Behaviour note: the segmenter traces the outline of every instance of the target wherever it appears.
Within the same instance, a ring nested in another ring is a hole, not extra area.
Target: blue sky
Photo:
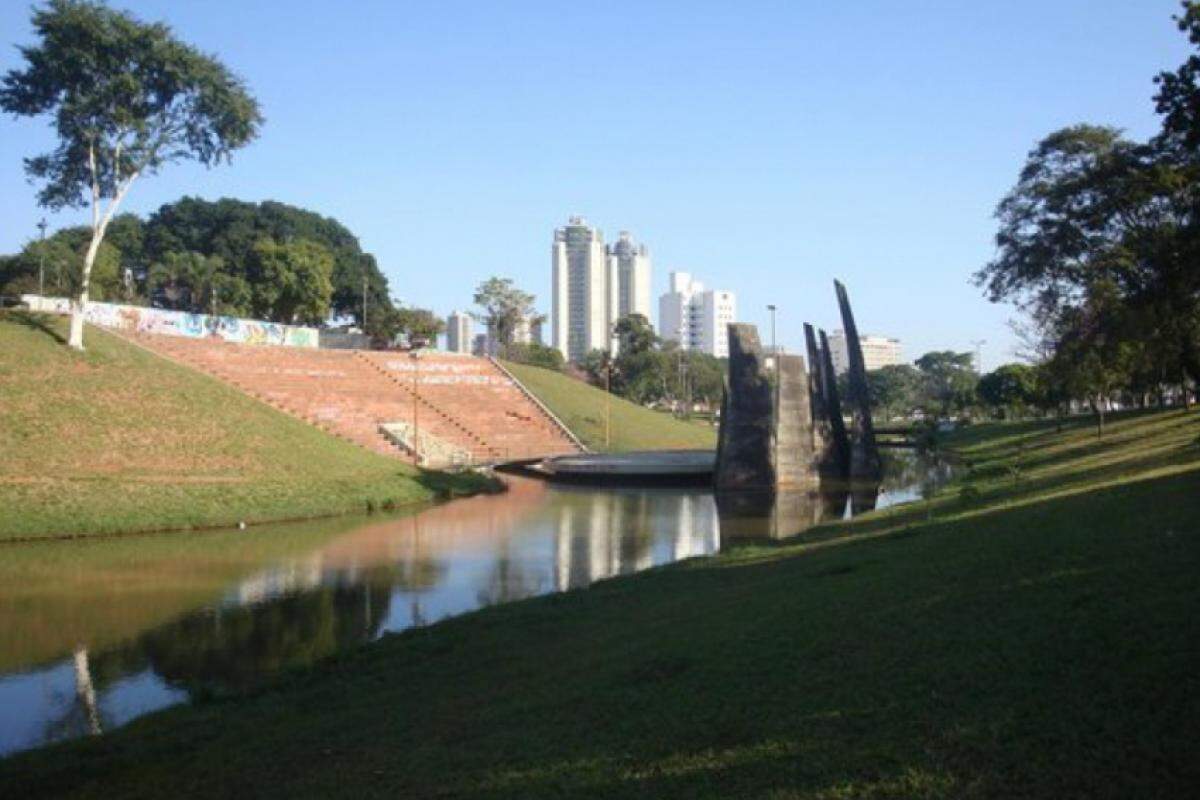
[[[224,59],[259,96],[267,121],[260,139],[219,170],[177,165],[133,188],[127,208],[143,215],[184,194],[288,202],[338,218],[378,257],[398,298],[443,312],[469,305],[474,285],[494,274],[512,277],[548,311],[551,231],[571,214],[584,214],[611,239],[624,228],[651,247],[656,297],[673,269],[689,270],[710,286],[737,291],[741,318],[766,328],[766,303],[778,304],[780,342],[802,348],[802,321],[839,328],[831,280],[840,276],[848,285],[862,330],[901,337],[909,359],[931,349],[967,349],[983,338],[985,368],[1011,358],[1010,307],[987,304],[968,277],[993,254],[994,208],[1036,140],[1056,128],[1082,121],[1112,124],[1141,139],[1155,131],[1152,76],[1183,61],[1188,47],[1171,22],[1175,0],[1074,0],[677,3],[361,2],[129,1],[113,3],[148,19],[168,21],[181,37]],[[50,147],[46,122],[0,118],[0,251],[11,252],[33,235],[40,211],[19,159]],[[0,5],[0,70],[19,64],[14,44],[31,41],[26,2]],[[49,215],[52,226],[82,223],[85,211]]]

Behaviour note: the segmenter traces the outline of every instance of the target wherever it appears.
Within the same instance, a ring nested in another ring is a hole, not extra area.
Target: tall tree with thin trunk
[[[85,253],[80,291],[73,303],[69,345],[83,349],[83,323],[93,263],[111,220],[135,181],[175,161],[195,160],[207,166],[218,164],[255,137],[262,120],[257,103],[237,77],[218,61],[179,41],[166,25],[145,23],[129,15],[86,0],[54,0],[34,11],[32,20],[39,42],[20,49],[27,65],[7,72],[0,87],[0,110],[19,116],[51,115],[59,142],[53,151],[24,160],[30,178],[42,183],[38,202],[51,209],[91,206],[91,241]]]

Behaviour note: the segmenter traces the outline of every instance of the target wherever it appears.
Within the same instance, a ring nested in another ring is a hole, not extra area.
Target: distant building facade
[[[584,217],[572,216],[567,225],[555,230],[552,246],[551,344],[570,361],[581,361],[591,349],[611,349],[611,326],[622,316],[638,312],[650,319],[651,261],[647,247],[635,242],[628,232],[622,232],[617,243],[606,248],[601,230],[588,224]]]
[[[455,310],[447,318],[446,326],[447,350],[451,352],[462,353],[470,353],[472,346],[472,320],[471,315]]]
[[[859,335],[865,368],[869,371],[879,369],[885,366],[896,365],[903,363],[902,345],[899,339],[875,335]],[[839,375],[847,372],[849,368],[847,341],[843,330],[835,330],[828,336],[830,355],[835,370]]]
[[[720,358],[728,358],[728,344],[727,325],[737,321],[736,295],[731,291],[705,289],[704,285],[685,272],[671,272],[669,282],[669,291],[659,298],[659,336],[665,341],[677,341],[683,349],[701,352]]]

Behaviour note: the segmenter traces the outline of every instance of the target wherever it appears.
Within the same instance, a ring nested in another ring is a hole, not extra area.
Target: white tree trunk
[[[93,227],[92,239],[86,252],[83,269],[80,295],[73,301],[71,309],[70,332],[68,342],[69,346],[80,351],[84,350],[83,336],[84,319],[89,296],[90,276],[108,219],[111,215],[111,211],[105,220],[103,226]]]

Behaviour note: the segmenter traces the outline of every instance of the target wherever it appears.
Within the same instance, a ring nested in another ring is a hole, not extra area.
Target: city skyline
[[[550,14],[539,4],[466,9],[456,16],[378,6],[314,9],[307,15],[280,14],[274,4],[181,4],[155,0],[117,2],[148,20],[162,20],[206,51],[219,52],[260,94],[267,119],[262,139],[235,157],[232,170],[173,165],[132,192],[126,208],[144,215],[184,195],[280,200],[341,220],[378,259],[399,298],[441,311],[460,306],[473,287],[493,274],[508,275],[550,309],[543,234],[570,211],[621,224],[650,241],[661,268],[650,295],[663,293],[667,269],[687,269],[738,292],[742,319],[766,330],[768,302],[778,305],[778,340],[795,353],[803,349],[802,321],[833,329],[831,279],[839,276],[852,292],[863,328],[900,337],[911,355],[934,349],[974,350],[972,342],[985,339],[984,368],[1012,359],[1013,336],[1005,324],[1017,310],[989,304],[968,277],[993,255],[994,206],[1011,186],[1026,152],[1051,129],[1082,121],[1113,124],[1142,139],[1156,129],[1151,76],[1180,62],[1187,47],[1170,20],[1177,2],[1012,4],[999,8],[940,3],[920,11],[871,3],[847,8],[755,7],[750,13],[714,6],[696,6],[683,31],[668,10],[617,5]],[[9,215],[0,236],[0,251],[12,252],[37,235],[36,223],[44,214],[53,228],[87,222],[86,211],[48,213],[37,207],[17,156],[42,151],[46,124],[2,118],[0,128],[10,158],[0,163],[1,198]],[[590,31],[629,26],[635,32],[611,43],[613,57],[589,64],[572,57]],[[0,24],[16,43],[31,38],[25,3],[0,8]],[[318,66],[305,52],[351,42],[354,57]],[[583,86],[587,97],[564,116],[562,99]],[[478,79],[496,69],[513,76],[500,87]],[[0,54],[0,70],[16,66],[20,55],[13,47]],[[232,14],[247,23],[240,31],[222,23]],[[612,125],[611,108],[622,108],[623,125]]]

